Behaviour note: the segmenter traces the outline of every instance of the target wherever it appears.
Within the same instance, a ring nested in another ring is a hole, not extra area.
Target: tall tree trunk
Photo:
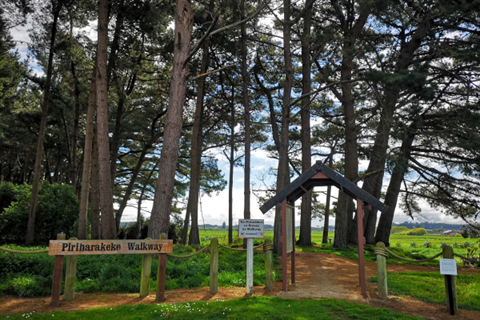
[[[99,177],[98,154],[98,150],[97,135],[94,129],[93,143],[92,146],[91,173],[91,235],[91,239],[102,239],[102,230],[100,216],[100,194]]]
[[[408,171],[408,159],[410,155],[412,146],[415,136],[414,132],[417,126],[418,122],[414,122],[410,127],[410,131],[401,146],[400,153],[397,157],[397,162],[394,168],[386,194],[385,203],[389,207],[387,211],[381,214],[375,238],[375,242],[383,241],[389,247],[389,241],[390,233],[392,226],[394,214],[402,181],[406,172]]]
[[[140,240],[142,226],[141,221],[141,206],[146,189],[153,174],[156,170],[157,164],[155,164],[152,169],[151,169],[147,178],[145,182],[142,187],[141,192],[139,196],[137,211],[137,238],[139,238]]]
[[[87,239],[88,237],[87,219],[89,198],[88,198],[90,185],[91,169],[92,151],[94,128],[94,119],[96,107],[96,66],[94,66],[91,85],[87,111],[85,143],[83,155],[83,163],[82,182],[80,196],[80,204],[78,228],[78,239]],[[92,228],[92,240],[93,238],[93,226]]]
[[[112,134],[110,158],[110,173],[111,177],[110,180],[112,183],[112,189],[113,191],[115,181],[117,160],[118,158],[118,153],[120,146],[120,136],[122,128],[122,119],[124,112],[125,97],[123,92],[119,92],[119,98],[117,110],[115,120],[115,125]]]
[[[278,169],[277,176],[277,185],[276,187],[277,193],[287,186],[289,182],[288,147],[289,143],[288,137],[291,96],[291,90],[293,82],[293,70],[290,45],[291,25],[290,19],[291,13],[291,5],[290,0],[284,0],[284,16],[283,39],[284,55],[286,78],[283,91],[283,99],[280,140]],[[274,227],[274,250],[278,256],[282,256],[282,245],[281,240],[282,232],[281,205],[277,205],[275,214]]]
[[[342,29],[343,40],[342,57],[342,61],[340,73],[340,80],[348,82],[342,83],[342,93],[340,99],[342,103],[345,125],[345,178],[351,181],[357,180],[358,172],[357,132],[355,121],[355,112],[354,108],[355,104],[352,90],[354,89],[351,82],[354,66],[355,48],[355,44],[363,29],[369,15],[369,9],[365,7],[357,9],[355,1],[344,2],[343,0],[341,5],[345,6],[344,10],[340,9],[340,4],[338,0],[331,0]],[[353,204],[348,195],[340,191],[337,204],[335,226],[334,247],[346,247],[348,242],[348,235],[349,227],[353,222]]]
[[[110,155],[110,170],[112,186],[113,191],[116,172],[116,163],[117,161],[120,142],[121,122],[124,111],[125,95],[124,97],[123,87],[119,82],[119,78],[116,72],[117,53],[120,47],[119,43],[122,36],[122,30],[124,22],[124,15],[121,6],[117,10],[117,14],[113,38],[111,45],[111,51],[108,59],[107,70],[107,93],[109,89],[113,77],[113,84],[117,93],[119,98],[114,129],[112,135],[112,139]],[[117,229],[118,231],[118,224]]]
[[[72,137],[71,147],[70,170],[70,183],[73,187],[74,194],[77,194],[77,157],[78,139],[79,129],[80,107],[80,96],[79,81],[77,76],[75,72],[75,68],[72,63],[72,73],[74,74],[75,82],[75,94],[74,92],[75,100],[74,127]]]
[[[249,82],[249,78],[247,68],[247,45],[246,22],[241,24],[241,41],[242,63],[241,67],[242,77],[242,90],[244,110],[244,122],[245,138],[244,147],[245,151],[244,160],[244,219],[250,219],[251,215],[250,210],[250,166],[251,168],[250,159],[251,159],[250,152],[251,147],[250,128],[250,110],[248,86]],[[242,0],[241,5],[241,20],[245,19],[246,16],[245,11],[246,1]],[[246,239],[244,239],[244,246],[246,249]]]
[[[149,145],[145,145],[138,159],[135,167],[130,178],[128,185],[119,207],[116,213],[115,219],[116,225],[116,229],[119,230],[121,220],[124,210],[126,207],[132,193],[134,185],[142,167],[144,162],[145,162],[145,158],[149,150]]]
[[[378,198],[380,198],[388,145],[394,112],[395,112],[397,103],[400,97],[400,87],[390,85],[386,88],[384,96],[380,102],[382,109],[381,116],[379,124],[377,128],[377,132],[368,167],[367,172],[381,171],[378,174],[366,177],[362,189],[368,192]],[[409,66],[413,63],[414,55],[417,50],[421,45],[424,38],[431,32],[432,26],[430,22],[430,15],[426,14],[423,18],[410,40],[402,43],[398,60],[395,66],[395,73],[399,73],[408,70]],[[370,210],[366,209],[365,214],[364,223],[365,237],[368,244],[375,244],[375,235],[377,216],[377,209]],[[353,239],[356,239],[357,230],[353,230],[352,235]]]
[[[331,186],[328,186],[327,189],[326,202],[324,220],[324,226],[322,242],[324,244],[328,243],[329,222],[330,211],[331,193]],[[332,149],[332,153],[329,159],[329,167],[332,168],[333,164],[333,147]]]
[[[303,95],[307,95],[302,99],[301,122],[302,163],[302,172],[304,172],[311,167],[311,149],[310,126],[310,96],[308,95],[311,91],[311,68],[310,51],[311,19],[312,11],[310,6],[305,12],[304,17],[304,24],[302,42],[302,73]],[[311,224],[312,192],[311,190],[302,196],[301,209],[300,232],[298,243],[299,245],[308,246],[312,245],[311,238]]]
[[[113,197],[110,167],[109,138],[108,113],[107,71],[107,54],[108,32],[108,0],[99,0],[98,21],[97,65],[97,79],[96,83],[97,105],[97,130],[98,152],[100,199],[100,203],[102,218],[102,239],[112,239],[117,238],[113,207]]]
[[[200,239],[198,227],[198,206],[200,190],[201,164],[201,158],[203,150],[203,118],[204,108],[205,86],[205,76],[201,76],[197,81],[197,94],[196,109],[193,128],[191,146],[191,174],[189,194],[186,217],[191,216],[191,226],[188,243],[190,245],[200,244]],[[206,73],[209,65],[209,45],[210,39],[206,38],[202,45],[202,60],[200,74]],[[214,8],[214,1],[210,0],[209,12],[213,12]],[[184,227],[184,235],[188,230],[188,220],[186,219],[186,224]]]
[[[41,174],[41,168],[43,157],[43,144],[46,128],[50,95],[50,90],[53,66],[53,60],[55,40],[56,37],[59,14],[62,6],[62,2],[51,1],[52,5],[53,21],[50,39],[49,53],[44,94],[42,109],[41,120],[38,135],[34,173],[34,180],[32,186],[31,198],[27,228],[26,237],[26,244],[33,244],[34,242],[35,224],[36,212]]]
[[[342,83],[342,103],[345,122],[345,134],[346,138],[345,143],[345,178],[353,182],[358,176],[357,130],[356,132],[354,105],[354,100],[352,92],[352,83]],[[340,191],[338,199],[335,226],[334,247],[346,247],[348,242],[348,227],[353,217],[349,213],[349,207],[351,200],[349,196],[345,193]],[[341,71],[341,81],[349,81],[352,79],[353,59],[352,53],[353,45],[346,38],[344,46],[344,54]]]
[[[235,95],[234,97],[235,92],[235,88],[232,82],[232,98],[230,120],[230,147],[229,170],[229,205],[228,222],[229,222],[228,229],[228,244],[232,244],[233,240],[233,178],[234,174],[235,154]]]
[[[158,239],[161,234],[168,234],[171,203],[173,198],[176,167],[178,156],[181,128],[187,81],[189,71],[186,65],[190,49],[190,43],[192,32],[193,19],[194,15],[189,0],[176,0],[175,17],[175,31],[174,54],[171,87],[169,97],[169,104],[167,112],[164,134],[164,139],[159,168],[159,177],[157,181],[153,207],[150,220],[149,231],[149,236],[153,239]]]

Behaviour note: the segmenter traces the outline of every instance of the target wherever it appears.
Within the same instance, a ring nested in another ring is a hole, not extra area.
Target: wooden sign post
[[[247,280],[246,287],[247,294],[253,294],[253,238],[264,238],[264,219],[239,219],[239,238],[247,238],[247,249],[246,276]]]
[[[118,254],[144,254],[144,265],[142,269],[141,289],[140,296],[147,296],[149,291],[148,285],[150,272],[144,269],[151,268],[151,254],[160,254],[159,269],[162,268],[158,274],[159,284],[163,286],[157,289],[157,296],[160,292],[161,297],[157,297],[157,301],[162,300],[164,291],[166,262],[167,253],[173,252],[173,241],[166,239],[166,235],[160,240],[73,240],[75,239],[65,240],[65,234],[58,234],[56,240],[50,241],[49,248],[49,255],[55,255],[55,261],[52,288],[52,294],[51,307],[59,307],[62,277],[63,261],[64,256],[73,258],[79,255],[95,255]],[[66,300],[74,300],[74,295],[76,264],[76,259],[69,259],[67,262],[66,289]],[[148,256],[150,256],[150,267],[146,268],[149,265]]]
[[[443,259],[439,259],[440,261],[440,273],[444,275],[445,279],[447,309],[452,316],[458,313],[457,295],[456,288],[456,282],[457,268],[456,261],[453,256],[453,248],[449,246],[446,246],[442,248],[443,254]]]
[[[50,305],[52,307],[58,307],[59,305],[61,287],[62,277],[63,264],[64,256],[62,255],[55,255],[54,269],[52,287],[52,297]],[[57,241],[65,240],[66,236],[65,234],[58,234],[57,237]],[[51,255],[50,253],[49,251],[49,255]]]

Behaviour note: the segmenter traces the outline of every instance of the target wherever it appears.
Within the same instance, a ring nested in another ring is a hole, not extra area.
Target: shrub
[[[397,242],[396,245],[397,247],[401,247],[402,246],[401,242]]]
[[[16,200],[16,186],[13,184],[9,182],[1,184],[0,185],[0,212],[4,212],[4,209],[8,208],[12,202]]]
[[[411,247],[415,247],[418,245],[414,242],[411,242],[410,245]]]
[[[431,248],[431,245],[429,241],[425,241],[423,245],[425,248]]]
[[[413,229],[407,232],[407,235],[423,235],[428,234],[426,230],[423,228],[417,228]]]
[[[46,243],[50,240],[55,238],[58,233],[65,233],[67,239],[74,235],[75,231],[73,226],[78,217],[79,207],[79,200],[74,194],[71,186],[56,183],[52,184],[45,181],[40,184],[35,224],[35,243]],[[30,203],[31,189],[30,185],[25,184],[14,186],[15,195],[15,199],[6,210],[0,213],[0,243],[20,243],[25,241]]]
[[[439,246],[440,248],[444,248],[444,247],[448,246],[448,244],[444,242],[441,242]]]
[[[391,229],[391,234],[400,233],[401,233],[405,232],[409,230],[406,226],[393,226]]]

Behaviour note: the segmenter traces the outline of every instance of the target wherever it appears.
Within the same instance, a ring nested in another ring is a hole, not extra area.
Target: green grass
[[[332,299],[314,300],[310,299],[300,300],[282,299],[277,297],[251,297],[226,301],[204,302],[195,302],[172,304],[146,305],[127,305],[111,308],[97,308],[86,311],[80,311],[68,313],[58,311],[44,314],[36,313],[12,314],[8,315],[9,320],[30,318],[35,319],[100,319],[105,320],[112,319],[116,320],[139,319],[158,319],[162,318],[175,319],[264,319],[327,319],[336,318],[340,319],[379,320],[402,319],[406,320],[419,318],[396,313],[384,308],[374,308],[360,304]],[[7,319],[8,316],[0,316],[0,319]]]
[[[429,303],[437,303],[446,305],[445,298],[445,287],[444,276],[438,273],[428,272],[403,272],[399,273],[390,273],[387,275],[388,291],[398,296],[407,295]],[[472,275],[464,275],[460,274],[456,277],[457,299],[459,308],[473,310],[480,310],[480,274]],[[376,282],[378,278],[374,277],[369,280]]]

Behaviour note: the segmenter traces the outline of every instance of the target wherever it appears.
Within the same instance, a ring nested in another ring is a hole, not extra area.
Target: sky
[[[228,184],[225,189],[217,194],[212,194],[212,196],[202,195],[199,207],[199,225],[210,224],[221,226],[224,222],[228,224]],[[276,168],[277,160],[269,158],[267,152],[263,150],[253,150],[251,156],[251,179],[252,185],[251,189],[256,189],[263,188],[263,184],[258,178],[264,174],[271,168]],[[233,221],[234,225],[238,224],[238,220],[243,218],[243,211],[244,198],[243,187],[244,175],[243,168],[235,167],[234,172],[233,205]],[[424,201],[419,202],[422,211],[421,216],[416,216],[415,221],[424,221],[463,224],[462,220],[453,218],[445,215],[432,208]],[[10,31],[14,41],[16,42],[16,48],[19,52],[21,59],[26,59],[28,51],[27,43],[30,40],[26,31],[31,27],[30,23],[25,26],[18,26]],[[266,224],[273,224],[274,217],[272,210],[264,215],[259,209],[260,205],[255,197],[252,193],[251,198],[251,219],[264,219]],[[135,201],[131,201],[125,211],[122,220],[124,222],[136,221],[137,205]],[[228,176],[229,164],[225,157],[219,153],[215,155],[218,160],[218,166],[222,171],[226,180],[228,180]],[[398,208],[395,212],[394,223],[399,223],[412,220]],[[35,59],[30,59],[30,66],[37,75],[43,75],[43,69],[37,65]],[[152,205],[152,201],[143,201],[144,216],[149,217]],[[324,224],[323,220],[315,219],[312,222],[312,227],[322,227]],[[367,160],[359,162],[359,170],[365,170],[368,164]],[[326,187],[319,187],[313,190],[317,192],[326,191]],[[388,185],[388,176],[386,175],[383,186],[385,190]],[[337,189],[332,187],[332,196],[336,197],[338,193]],[[320,193],[320,201],[325,203],[325,196]],[[330,225],[334,225],[336,218],[330,218]],[[299,225],[299,217],[297,213],[295,225]],[[317,160],[324,160],[320,159],[312,158],[312,165]],[[89,32],[92,34],[92,38],[96,36],[94,32]],[[300,205],[300,199],[295,205]],[[358,185],[361,187],[361,181]]]
[[[216,195],[214,194],[210,197],[204,194],[201,198],[201,204],[199,207],[199,226],[205,224],[209,224],[221,226],[225,222],[228,226],[228,185],[225,190]],[[252,154],[251,180],[254,184],[251,189],[257,189],[261,187],[262,183],[258,178],[272,167],[276,167],[277,160],[269,158],[267,153],[262,150],[254,150]],[[244,173],[243,168],[235,168],[234,175],[233,202],[233,221],[234,225],[238,224],[238,219],[243,219],[244,203],[244,195],[243,191],[244,177]],[[422,209],[421,215],[424,217],[417,216],[413,222],[418,222],[422,221],[447,223],[462,224],[463,220],[453,218],[440,213],[435,209],[430,208],[426,202],[420,200],[419,204]],[[256,197],[252,194],[251,199],[251,219],[264,219],[266,224],[273,225],[274,217],[273,210],[264,215],[259,209],[261,205],[258,202]],[[136,209],[136,203],[132,203],[135,207],[126,208],[122,222],[135,221],[137,212]],[[394,223],[401,223],[405,221],[413,221],[407,215],[397,208],[394,218]],[[225,175],[225,178],[228,178],[229,163],[219,155],[218,160],[219,167]],[[317,218],[312,220],[312,227],[324,227],[324,221]],[[360,161],[359,170],[366,170],[368,161]],[[147,212],[151,211],[152,202],[146,202],[144,207]],[[326,191],[326,187],[318,187],[313,191],[318,192]],[[332,188],[332,196],[337,197],[339,191],[335,188]],[[336,218],[332,217],[329,220],[329,225],[334,226]],[[299,227],[300,219],[297,212],[295,224]],[[388,185],[388,175],[384,180],[384,190]],[[325,204],[325,196],[320,193],[320,201]],[[298,200],[294,205],[299,206],[302,201]],[[324,160],[312,158],[312,165],[317,160]],[[361,182],[357,185],[361,187]]]

